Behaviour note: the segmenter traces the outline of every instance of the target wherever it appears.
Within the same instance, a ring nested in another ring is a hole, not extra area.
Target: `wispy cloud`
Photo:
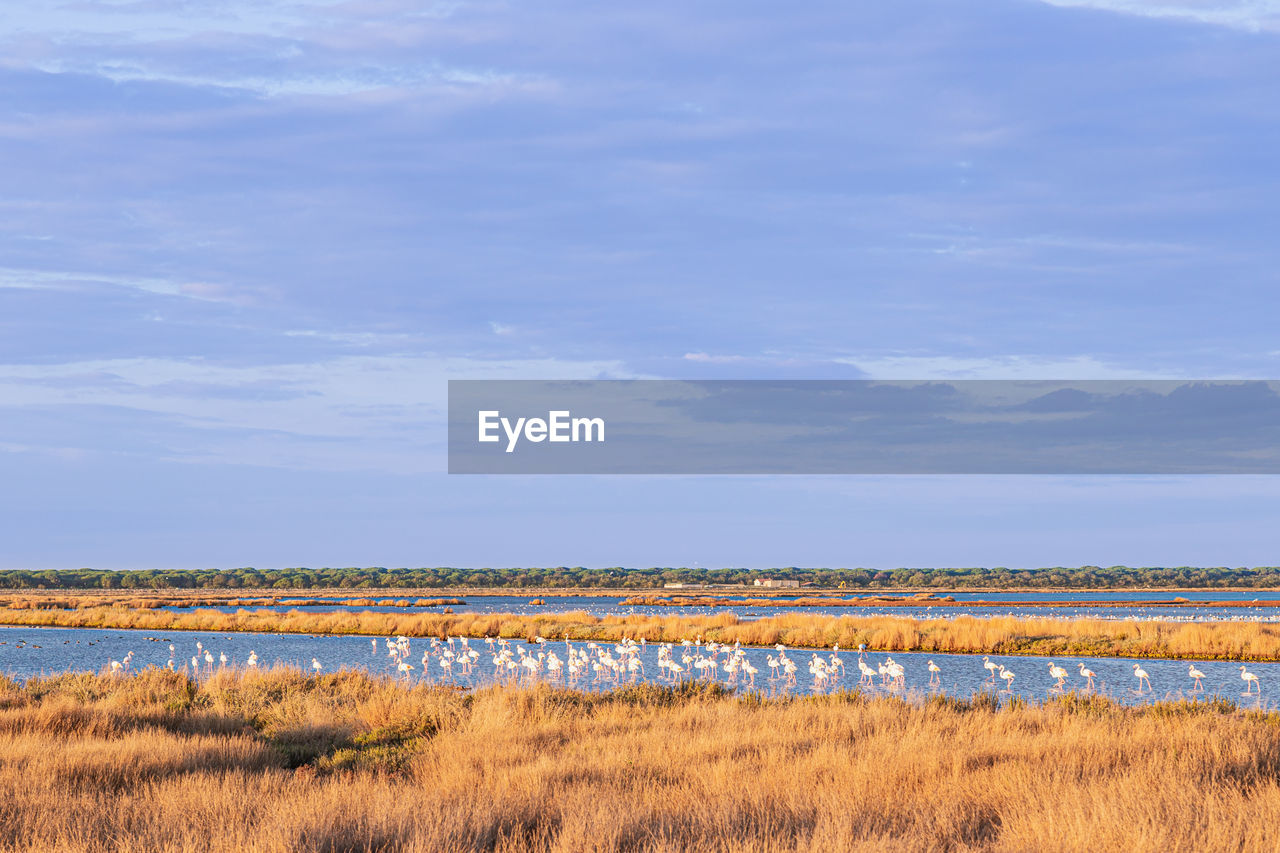
[[[54,290],[73,291],[99,287],[129,289],[162,296],[180,297],[199,301],[249,304],[257,300],[253,289],[218,283],[175,280],[143,276],[100,273],[9,268],[0,268],[0,288],[38,290]]]
[[[1280,32],[1280,4],[1271,0],[1037,0],[1057,6],[1090,8],[1146,17],[1183,20],[1252,31]]]
[[[617,362],[540,359],[494,361],[442,356],[353,356],[313,363],[237,366],[197,360],[125,359],[45,365],[0,365],[0,410],[7,412],[7,437],[14,448],[46,446],[48,439],[38,434],[20,435],[22,411],[66,412],[64,422],[76,412],[132,412],[136,418],[161,419],[181,429],[163,428],[140,451],[176,461],[219,461],[273,466],[282,464],[320,470],[345,470],[373,467],[389,471],[442,470],[447,380],[463,378],[516,379],[539,378],[636,378],[636,374]],[[94,449],[98,440],[88,433],[85,448]]]
[[[486,70],[441,67],[431,64],[419,67],[363,67],[303,72],[280,69],[274,73],[238,74],[233,71],[222,73],[194,73],[138,61],[110,61],[87,62],[70,59],[57,59],[33,64],[34,69],[51,74],[81,74],[99,77],[117,83],[140,82],[162,83],[201,88],[218,88],[238,90],[265,97],[300,96],[343,96],[369,93],[419,90],[454,91],[482,90],[493,92],[536,91],[545,87],[545,81],[537,76]]]
[[[958,379],[1041,380],[1055,379],[1074,380],[1169,379],[1187,378],[1178,372],[1145,366],[1115,364],[1091,355],[1048,357],[1031,354],[968,358],[942,355],[904,355],[872,355],[864,357],[842,357],[837,360],[857,367],[870,378],[890,380]],[[1199,378],[1245,378],[1241,377],[1194,377]]]

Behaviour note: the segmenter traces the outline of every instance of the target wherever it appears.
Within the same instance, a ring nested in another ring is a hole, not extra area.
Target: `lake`
[[[1272,591],[1241,593],[1202,591],[1174,593],[1075,592],[1063,593],[955,593],[958,604],[943,605],[779,606],[701,606],[623,605],[621,597],[595,595],[546,597],[543,605],[531,604],[532,595],[465,596],[465,604],[448,606],[454,613],[509,613],[519,615],[580,611],[599,617],[614,615],[680,616],[732,613],[744,621],[791,613],[836,616],[896,616],[923,619],[948,619],[960,616],[1071,619],[1198,621],[1280,621],[1280,606],[1151,606],[1143,602],[1168,601],[1180,596],[1191,601],[1226,601],[1279,600],[1280,593]],[[316,601],[315,596],[304,599],[281,599],[278,605],[261,607],[215,606],[195,608],[163,608],[179,612],[206,608],[230,613],[242,609],[284,612],[295,609],[310,613],[366,611],[387,613],[442,612],[445,607],[408,607],[325,604],[298,605],[295,601]],[[1009,606],[963,606],[963,601],[998,601]],[[1131,602],[1130,606],[1090,606],[1109,602]],[[395,596],[379,595],[372,600],[393,601]],[[1043,605],[1018,604],[1026,601],[1047,602]]]
[[[642,680],[670,685],[679,681],[712,680],[768,695],[807,695],[854,688],[877,694],[914,695],[937,691],[966,699],[983,690],[1037,701],[1069,691],[1085,692],[1086,685],[1077,667],[1081,663],[1094,672],[1096,693],[1122,703],[1135,704],[1156,700],[1221,696],[1254,707],[1272,708],[1271,695],[1280,696],[1280,663],[1249,663],[1247,669],[1258,676],[1261,696],[1245,697],[1238,664],[1219,661],[1194,663],[1204,674],[1202,691],[1193,692],[1188,662],[1113,658],[1054,658],[1068,673],[1063,691],[1055,688],[1047,658],[1027,656],[990,658],[1015,674],[1009,690],[984,667],[981,655],[906,653],[867,653],[864,660],[873,670],[890,657],[903,668],[901,686],[882,685],[878,676],[872,685],[858,686],[857,652],[824,650],[819,655],[829,665],[834,654],[841,667],[826,684],[817,684],[809,668],[815,651],[799,649],[785,651],[797,669],[793,683],[769,667],[769,658],[779,659],[776,648],[743,648],[739,659],[757,668],[753,684],[744,669],[723,670],[733,651],[675,644],[671,658],[687,671],[673,677],[659,665],[660,646],[648,643],[630,655],[620,654],[615,644],[553,641],[538,645],[512,640],[507,646],[478,639],[448,644],[428,639],[410,639],[404,661],[413,668],[401,677],[384,637],[199,633],[0,626],[0,673],[18,678],[72,671],[100,671],[133,652],[131,669],[167,666],[172,658],[175,668],[192,672],[191,657],[199,655],[200,674],[221,667],[220,656],[226,654],[228,666],[243,666],[253,650],[261,666],[284,665],[310,670],[313,657],[325,673],[348,667],[418,681],[472,687],[504,682],[540,680],[587,690],[599,690]],[[602,652],[615,660],[636,658],[641,668],[618,675],[588,666],[577,679],[549,674],[546,664],[552,654],[565,661],[571,653],[597,663]],[[502,651],[514,661],[541,654],[545,657],[536,674],[531,666],[496,669],[492,659]],[[1149,674],[1150,688],[1139,689],[1132,667],[1136,662]],[[467,671],[455,661],[467,650],[475,650],[476,663]],[[940,668],[936,686],[930,686],[929,660]],[[697,667],[695,663],[713,659],[715,670]],[[454,654],[450,667],[441,666],[448,650]],[[215,660],[211,668],[203,659],[206,649]]]

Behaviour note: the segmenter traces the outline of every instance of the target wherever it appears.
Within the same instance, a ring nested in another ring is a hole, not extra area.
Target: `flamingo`
[[[1068,673],[1065,669],[1049,661],[1048,666],[1051,677],[1056,678],[1055,688],[1060,690],[1064,687],[1064,683]]]
[[[1138,692],[1141,693],[1143,683],[1145,680],[1148,690],[1152,689],[1150,681],[1147,672],[1137,663],[1133,664],[1134,675],[1138,680]]]
[[[983,656],[983,667],[988,670],[989,674],[988,679],[994,682],[999,665],[992,661],[987,656]]]
[[[1241,679],[1245,681],[1247,686],[1246,694],[1253,692],[1253,687],[1257,685],[1260,696],[1260,683],[1256,675],[1247,671],[1243,664],[1240,668],[1241,674]]]
[[[899,689],[905,689],[905,671],[902,665],[888,658],[886,665],[886,670],[889,677],[892,687]]]
[[[318,660],[313,657],[311,663],[313,670],[318,674],[322,668],[322,666]]]
[[[1085,667],[1085,666],[1082,662],[1078,664],[1080,676],[1087,680],[1087,690],[1095,690],[1094,680],[1095,676],[1093,671]]]
[[[864,684],[869,686],[873,684],[876,673],[864,660],[859,659],[857,664],[861,674],[859,681],[860,686]]]
[[[1011,686],[1015,676],[1014,673],[1003,666],[999,666],[999,677],[1004,680],[1006,684],[1006,690],[1011,692]]]
[[[1206,675],[1193,664],[1189,666],[1189,677],[1194,681],[1194,690],[1204,691],[1203,690],[1202,680]]]
[[[940,682],[940,668],[931,660],[929,660],[927,665],[928,669],[931,674],[929,684],[932,686],[937,686]]]

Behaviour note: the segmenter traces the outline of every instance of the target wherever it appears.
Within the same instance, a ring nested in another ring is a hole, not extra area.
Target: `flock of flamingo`
[[[644,639],[605,643],[564,641],[563,657],[557,653],[558,644],[536,636],[531,652],[525,645],[491,637],[483,638],[484,654],[465,637],[430,638],[418,665],[410,662],[411,640],[402,636],[383,640],[390,667],[401,677],[410,680],[418,669],[427,680],[435,668],[442,682],[476,678],[482,656],[490,659],[492,678],[497,682],[543,680],[575,686],[588,678],[591,685],[617,685],[645,678]],[[673,684],[686,680],[720,681],[728,685],[755,686],[759,670],[743,647],[699,639],[657,644],[657,681]],[[801,664],[805,664],[815,691],[832,689],[845,675],[845,665],[838,644],[828,653],[810,652],[808,662],[794,658],[781,643],[766,658],[770,684],[785,688],[795,687]],[[906,689],[906,669],[891,657],[872,664],[863,645],[856,653],[859,688]],[[231,663],[225,651],[216,656],[199,641],[190,660],[191,670],[198,677],[215,672],[215,661],[224,669]],[[988,674],[983,683],[1004,683],[1000,692],[1013,693],[1014,671],[984,655],[981,662]],[[1054,683],[1049,692],[1067,691],[1068,670],[1051,661],[1046,665]],[[1149,676],[1140,663],[1131,664],[1139,695],[1154,691]],[[1247,694],[1262,694],[1258,676],[1242,665],[1238,668]],[[1192,663],[1187,674],[1192,683],[1190,693],[1203,692],[1205,673]],[[1095,691],[1095,673],[1082,662],[1076,664],[1086,691]],[[940,689],[942,668],[928,659],[929,689]],[[134,656],[131,650],[123,659],[110,661],[110,673],[127,672]],[[176,669],[176,646],[169,643],[168,669]],[[257,651],[250,651],[245,665],[257,668]],[[310,667],[318,674],[324,666],[313,656]],[[379,639],[371,639],[372,655],[379,655]]]

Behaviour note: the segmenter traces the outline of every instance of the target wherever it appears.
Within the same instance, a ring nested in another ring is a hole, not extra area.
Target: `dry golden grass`
[[[540,850],[770,851],[775,850],[1272,850],[1280,848],[1280,717],[1217,705],[1168,704],[1131,709],[1092,699],[1005,708],[943,700],[919,703],[845,696],[789,700],[742,699],[714,690],[637,687],[594,696],[549,688],[492,688],[473,694],[397,683],[352,672],[310,677],[296,671],[222,672],[200,685],[168,671],[151,670],[132,677],[73,675],[0,685],[0,849],[45,851]]]
[[[781,598],[770,596],[733,597],[712,595],[634,595],[623,599],[620,604],[626,606],[637,606],[774,608],[789,607],[921,607],[990,608],[1013,609],[1033,607],[1062,606],[1064,601],[1051,599],[1017,601],[967,599],[959,602],[954,596],[938,596],[928,591],[894,596],[874,595],[859,597],[813,597]],[[1140,603],[1145,608],[1251,608],[1280,605],[1279,600],[1191,601],[1183,597],[1172,596],[1167,600],[1145,600]],[[1126,608],[1135,606],[1133,601],[1091,601],[1087,605],[1092,608]]]
[[[584,612],[541,613],[530,615],[456,613],[375,613],[364,611],[317,613],[237,610],[234,614],[211,610],[178,613],[162,610],[115,606],[72,609],[0,610],[0,624],[65,627],[284,633],[427,637],[459,636],[614,641],[625,637],[670,642],[698,637],[719,642],[767,646],[783,643],[793,647],[822,648],[837,644],[849,650],[863,643],[871,650],[967,653],[1280,661],[1280,624],[1249,622],[1187,623],[1144,621],[1019,619],[1010,617],[919,620],[902,617],[835,617],[796,613],[743,622],[730,612],[707,616],[592,616]]]
[[[307,597],[289,593],[253,597],[231,596],[216,594],[189,594],[153,593],[145,595],[95,594],[81,594],[65,595],[35,594],[0,594],[0,608],[15,610],[60,610],[83,609],[114,606],[138,609],[155,609],[167,607],[184,608],[222,606],[246,607],[255,606],[279,606],[281,599],[288,599],[289,606],[338,606],[419,607],[466,604],[465,600],[458,598],[407,598],[331,596]]]

